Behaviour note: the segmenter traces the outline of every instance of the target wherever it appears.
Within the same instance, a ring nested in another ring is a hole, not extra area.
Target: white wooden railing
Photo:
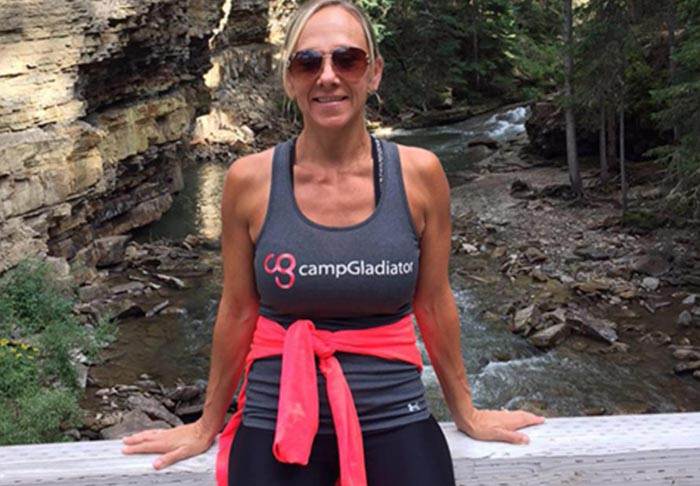
[[[532,442],[527,446],[517,446],[500,443],[477,442],[457,431],[452,424],[442,424],[452,452],[458,485],[471,486],[485,485],[494,486],[588,485],[595,486],[632,485],[700,486],[700,413],[669,414],[563,418],[548,419],[546,424],[526,430]],[[152,469],[153,455],[122,456],[120,440],[87,442],[0,447],[0,485],[68,485],[72,486],[163,485],[185,485],[214,486],[214,447],[207,453],[157,472]]]

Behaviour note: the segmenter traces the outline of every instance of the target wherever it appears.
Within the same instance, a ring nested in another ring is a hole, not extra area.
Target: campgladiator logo
[[[265,257],[263,264],[265,272],[271,275],[275,275],[274,279],[277,286],[282,289],[288,289],[292,288],[296,280],[297,275],[302,278],[313,277],[330,277],[339,278],[365,276],[387,277],[411,274],[414,270],[414,262],[396,262],[385,260],[375,263],[370,263],[363,260],[354,260],[344,263],[312,263],[297,265],[296,257],[289,253],[283,253],[278,255],[271,253]]]

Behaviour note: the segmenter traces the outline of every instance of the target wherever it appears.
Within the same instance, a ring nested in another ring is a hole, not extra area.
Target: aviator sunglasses
[[[364,75],[369,64],[369,55],[362,49],[355,47],[339,47],[329,54],[324,54],[315,50],[305,50],[297,51],[288,58],[287,64],[287,68],[292,76],[303,78],[309,78],[314,77],[322,71],[324,57],[329,56],[331,57],[333,68],[337,75],[341,76],[349,80],[358,80]]]

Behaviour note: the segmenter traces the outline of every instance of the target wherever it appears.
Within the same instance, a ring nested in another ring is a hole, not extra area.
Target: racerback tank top
[[[294,139],[278,145],[273,154],[271,187],[266,217],[255,245],[254,270],[260,300],[260,314],[286,327],[299,318],[312,320],[317,328],[331,331],[366,328],[390,324],[411,313],[418,271],[419,243],[404,189],[398,150],[396,144],[372,138],[380,188],[375,192],[381,195],[373,213],[361,223],[343,227],[322,226],[306,217],[296,203],[293,188]],[[345,353],[336,353],[354,397],[362,430],[375,430],[402,425],[427,418],[428,412],[418,369],[408,363]],[[274,357],[255,361],[249,373],[243,422],[246,426],[274,430],[277,410],[281,358]],[[333,432],[333,425],[326,397],[325,382],[319,371],[320,433]]]

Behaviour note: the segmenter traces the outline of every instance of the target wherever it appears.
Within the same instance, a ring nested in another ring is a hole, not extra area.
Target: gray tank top
[[[327,227],[311,221],[298,208],[293,191],[294,139],[278,145],[274,150],[271,187],[267,213],[255,247],[254,268],[257,288],[260,298],[260,314],[287,327],[297,319],[311,319],[317,328],[331,331],[368,328],[392,323],[411,313],[418,271],[419,243],[405,194],[398,149],[394,143],[373,139],[376,170],[380,196],[374,212],[364,221],[347,227]],[[419,370],[409,363],[346,353],[336,353],[352,392],[363,430],[375,430],[402,425],[427,418],[428,412]],[[277,411],[281,357],[259,359],[252,365],[248,378],[247,396],[242,422],[247,426],[274,430]],[[319,371],[320,433],[330,433],[333,428],[323,377]]]

